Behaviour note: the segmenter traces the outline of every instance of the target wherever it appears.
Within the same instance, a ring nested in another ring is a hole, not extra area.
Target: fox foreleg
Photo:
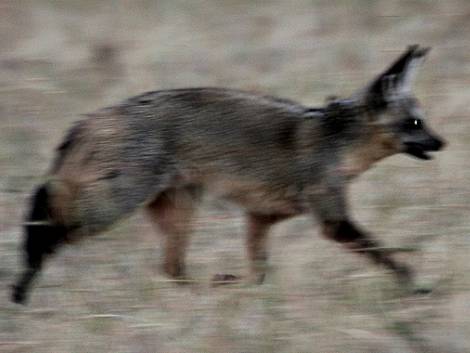
[[[412,270],[407,266],[398,262],[393,258],[392,253],[380,244],[380,242],[354,224],[348,216],[344,192],[342,187],[332,186],[324,189],[324,193],[316,194],[312,206],[316,215],[320,222],[323,235],[327,238],[344,245],[345,247],[354,252],[364,255],[377,264],[385,267],[393,272],[401,284],[408,288],[412,286],[413,280]],[[339,183],[336,185],[345,185]]]
[[[385,248],[375,239],[365,232],[361,230],[349,220],[342,220],[328,221],[324,220],[322,224],[322,232],[326,237],[342,244],[352,251],[365,255],[375,263],[381,265],[390,270],[395,274],[400,284],[407,286],[411,285],[413,281],[411,269],[407,266],[396,261],[392,256],[391,252]]]

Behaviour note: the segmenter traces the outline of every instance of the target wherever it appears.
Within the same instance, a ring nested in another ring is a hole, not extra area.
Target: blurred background
[[[466,0],[379,1],[365,0],[292,0],[288,1],[208,0],[127,0],[117,1],[1,0],[0,9],[0,352],[142,352],[182,353],[189,352],[296,352],[341,353],[470,352],[470,266],[469,262],[470,130],[470,2]],[[427,163],[399,155],[388,159],[355,182],[350,194],[353,216],[386,244],[415,250],[400,256],[415,268],[421,284],[436,287],[431,295],[410,298],[399,291],[390,275],[318,236],[317,224],[302,216],[275,227],[270,240],[271,266],[265,285],[210,288],[208,279],[215,273],[243,273],[246,269],[242,214],[237,208],[207,198],[198,216],[187,261],[194,284],[179,287],[160,273],[160,238],[142,214],[137,214],[106,233],[63,250],[47,266],[26,308],[9,303],[9,288],[20,268],[19,248],[26,202],[33,186],[40,182],[66,129],[83,114],[147,90],[195,86],[225,86],[272,94],[319,106],[328,94],[347,95],[383,69],[411,43],[434,47],[417,79],[416,92],[428,114],[431,126],[449,142],[449,147]]]

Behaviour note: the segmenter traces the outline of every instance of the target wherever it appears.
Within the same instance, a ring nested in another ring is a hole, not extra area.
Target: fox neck
[[[372,123],[376,118],[376,112],[371,111],[358,100],[350,99],[331,102],[325,109],[325,119],[323,122],[324,128],[330,133],[334,140],[344,141],[338,151],[341,160],[339,168],[344,175],[349,178],[353,178],[366,171],[379,161],[398,152],[398,149],[394,142],[395,139],[390,134],[385,132],[379,125]]]
[[[361,174],[371,168],[374,164],[383,159],[397,153],[396,146],[389,142],[384,134],[379,131],[376,127],[371,126],[364,129],[368,131],[366,132],[354,143],[346,148],[345,149],[342,154],[341,163],[341,168],[348,178],[353,178]]]

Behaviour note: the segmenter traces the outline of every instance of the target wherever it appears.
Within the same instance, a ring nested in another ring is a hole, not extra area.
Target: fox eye
[[[405,127],[409,129],[422,129],[423,125],[423,121],[421,119],[417,118],[409,118],[411,119],[407,119],[405,123]]]

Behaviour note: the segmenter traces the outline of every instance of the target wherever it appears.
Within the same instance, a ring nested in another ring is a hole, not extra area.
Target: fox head
[[[373,80],[363,89],[355,95],[354,99],[359,99],[368,112],[367,117],[370,125],[374,128],[375,142],[382,144],[388,155],[399,153],[405,153],[414,157],[425,160],[431,159],[429,152],[441,150],[446,143],[426,126],[424,114],[417,99],[412,92],[412,85],[419,67],[430,48],[423,48],[413,45],[408,48],[391,66]]]

